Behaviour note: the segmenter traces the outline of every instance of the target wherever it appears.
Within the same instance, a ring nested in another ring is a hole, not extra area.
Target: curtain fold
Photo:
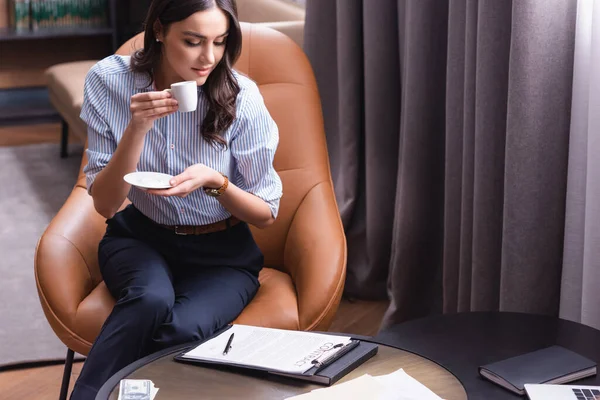
[[[577,2],[514,2],[513,13],[513,30],[511,48],[514,57],[511,61],[507,128],[505,212],[500,306],[502,310],[558,314],[564,233],[565,199],[569,136],[576,6]]]
[[[437,313],[476,310],[509,310],[558,315],[561,283],[575,29],[577,2],[559,0],[498,1],[494,0],[308,0],[304,48],[313,66],[321,94],[333,178],[349,248],[346,295],[368,299],[389,297],[391,303],[384,320],[385,325]]]
[[[579,1],[577,13],[572,111],[569,159],[566,218],[560,312],[561,317],[586,324],[600,329],[600,233],[600,59],[600,2],[596,0]]]
[[[394,186],[396,192],[391,259],[389,263],[388,292],[391,301],[387,315],[395,320],[408,319],[439,312],[442,302],[442,239],[444,192],[444,148],[445,92],[447,47],[448,3],[431,1],[417,2],[399,2],[400,75],[401,79],[401,106],[399,110],[388,109],[384,112],[399,112],[400,122],[399,139],[399,163]]]

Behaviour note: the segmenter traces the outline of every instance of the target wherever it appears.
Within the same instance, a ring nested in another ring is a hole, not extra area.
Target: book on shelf
[[[9,27],[18,31],[25,31],[30,29],[30,0],[9,0],[7,3],[8,11]]]
[[[35,30],[68,27],[100,27],[108,25],[107,0],[8,0],[9,27],[16,30]]]

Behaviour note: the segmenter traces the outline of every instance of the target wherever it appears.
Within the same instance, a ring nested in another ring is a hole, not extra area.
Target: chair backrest
[[[233,68],[248,76],[257,83],[264,98],[266,106],[279,127],[280,141],[275,158],[274,165],[282,180],[284,192],[277,221],[269,228],[260,230],[252,228],[254,236],[265,256],[265,265],[291,273],[284,265],[284,251],[289,228],[297,210],[310,189],[323,182],[332,186],[323,125],[321,106],[317,86],[312,69],[304,53],[293,41],[283,34],[268,28],[241,22],[243,39],[241,56]],[[125,43],[117,50],[116,54],[127,55],[144,46],[142,32]],[[79,184],[85,186],[85,181],[81,174]]]

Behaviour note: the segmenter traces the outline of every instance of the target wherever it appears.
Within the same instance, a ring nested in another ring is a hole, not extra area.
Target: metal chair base
[[[74,351],[68,348],[66,357],[65,362],[65,367],[64,367],[62,383],[60,393],[59,400],[67,400],[68,391],[74,356]]]
[[[67,122],[63,119],[62,118],[61,125],[61,135],[60,154],[60,158],[64,158],[68,157],[68,140],[69,128]]]

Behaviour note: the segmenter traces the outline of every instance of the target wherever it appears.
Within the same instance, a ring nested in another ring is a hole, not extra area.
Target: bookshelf
[[[37,122],[60,121],[59,116],[50,103],[43,75],[45,69],[57,63],[89,59],[100,59],[114,52],[126,37],[122,36],[125,27],[117,24],[117,13],[125,11],[125,4],[136,2],[119,0],[119,10],[117,10],[117,0],[106,0],[105,19],[104,24],[93,23],[61,26],[54,26],[50,23],[31,29],[24,28],[18,29],[10,27],[10,8],[11,0],[0,0],[0,51],[3,55],[0,59],[0,104],[4,106],[0,112],[0,125],[12,125],[27,122],[32,123]],[[33,28],[33,23],[29,21],[30,27]]]
[[[6,28],[0,28],[0,41],[22,40],[41,39],[47,39],[65,37],[87,36],[108,35],[114,35],[114,30],[109,27],[73,27],[65,28],[61,27],[41,29],[36,31],[16,31],[13,29],[4,27]]]
[[[44,27],[34,27],[35,23],[35,17],[31,16],[31,21],[27,23],[32,26],[28,29],[17,29],[13,27],[0,27],[0,42],[5,41],[50,39],[54,38],[67,37],[102,36],[110,36],[112,50],[115,51],[118,46],[118,36],[116,18],[117,11],[116,0],[106,0],[106,22],[100,26],[72,25]],[[5,6],[11,7],[11,0],[7,1]],[[29,12],[34,14],[33,5]],[[44,2],[31,4],[46,4]],[[55,0],[58,1],[67,1],[65,0]],[[10,10],[6,11],[10,14]]]

